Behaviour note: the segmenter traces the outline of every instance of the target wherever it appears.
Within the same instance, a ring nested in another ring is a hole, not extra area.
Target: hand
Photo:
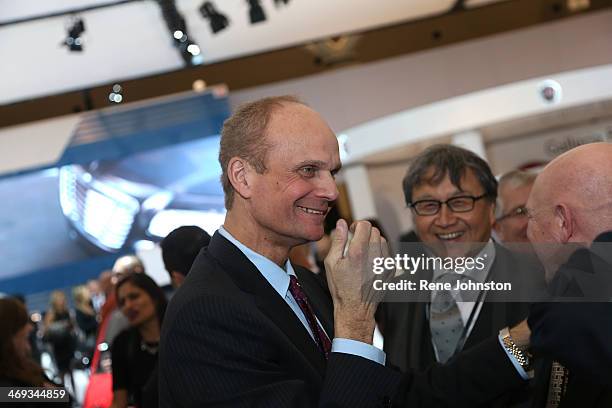
[[[388,256],[389,251],[386,240],[381,235],[377,228],[372,227],[368,221],[360,221],[352,225],[354,235],[345,252],[345,248],[348,238],[348,228],[346,222],[342,219],[337,222],[336,228],[333,232],[331,247],[325,260],[325,264],[328,283],[334,304],[335,336],[365,342],[371,345],[375,326],[374,314],[380,300],[377,292],[373,290],[372,282],[374,278],[381,279],[380,275],[374,275],[372,267],[374,257]]]
[[[515,326],[509,329],[510,335],[515,345],[524,350],[529,347],[529,343],[530,339],[531,331],[527,323],[527,318]]]

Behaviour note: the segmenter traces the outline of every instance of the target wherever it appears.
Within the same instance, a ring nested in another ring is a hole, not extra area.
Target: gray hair
[[[471,169],[480,183],[486,196],[491,202],[495,202],[498,184],[488,164],[484,160],[474,153],[458,146],[447,144],[437,144],[426,149],[413,160],[403,180],[403,188],[406,204],[409,205],[412,201],[412,192],[414,188],[424,182],[436,184],[440,183],[447,174],[452,184],[460,189],[460,181],[467,169]],[[433,167],[434,173],[425,181],[425,176]]]
[[[507,187],[514,189],[529,185],[532,185],[537,177],[536,173],[520,170],[512,170],[502,175],[499,180],[498,187],[498,191],[501,191],[502,188]],[[495,217],[500,218],[503,214],[504,210],[503,205],[504,203],[498,195],[497,200],[496,211]]]

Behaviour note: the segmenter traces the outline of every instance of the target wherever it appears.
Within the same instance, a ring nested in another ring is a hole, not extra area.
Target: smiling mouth
[[[298,208],[304,212],[309,214],[320,215],[325,215],[327,212],[327,210],[318,210],[306,207],[300,206],[298,204],[297,208]]]
[[[451,232],[453,233],[437,234],[435,235],[441,240],[453,240],[459,238],[464,235],[464,232]]]

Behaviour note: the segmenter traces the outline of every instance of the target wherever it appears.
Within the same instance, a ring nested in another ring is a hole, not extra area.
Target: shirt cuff
[[[332,342],[332,347],[331,351],[334,352],[354,355],[365,358],[378,364],[385,365],[386,360],[386,356],[385,352],[369,344],[355,340],[340,338],[334,338]]]
[[[513,354],[508,351],[504,345],[502,336],[498,334],[498,340],[502,348],[508,357],[519,374],[523,380],[528,380],[529,378],[528,374],[527,373],[521,365]]]

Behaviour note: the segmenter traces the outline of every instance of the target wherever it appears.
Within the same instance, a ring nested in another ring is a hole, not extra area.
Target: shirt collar
[[[255,266],[270,285],[278,292],[281,297],[285,298],[289,287],[290,279],[291,275],[296,276],[295,272],[289,260],[286,261],[285,266],[285,270],[272,261],[264,256],[254,251],[243,244],[234,237],[226,230],[221,226],[218,231],[223,236],[238,248]]]

